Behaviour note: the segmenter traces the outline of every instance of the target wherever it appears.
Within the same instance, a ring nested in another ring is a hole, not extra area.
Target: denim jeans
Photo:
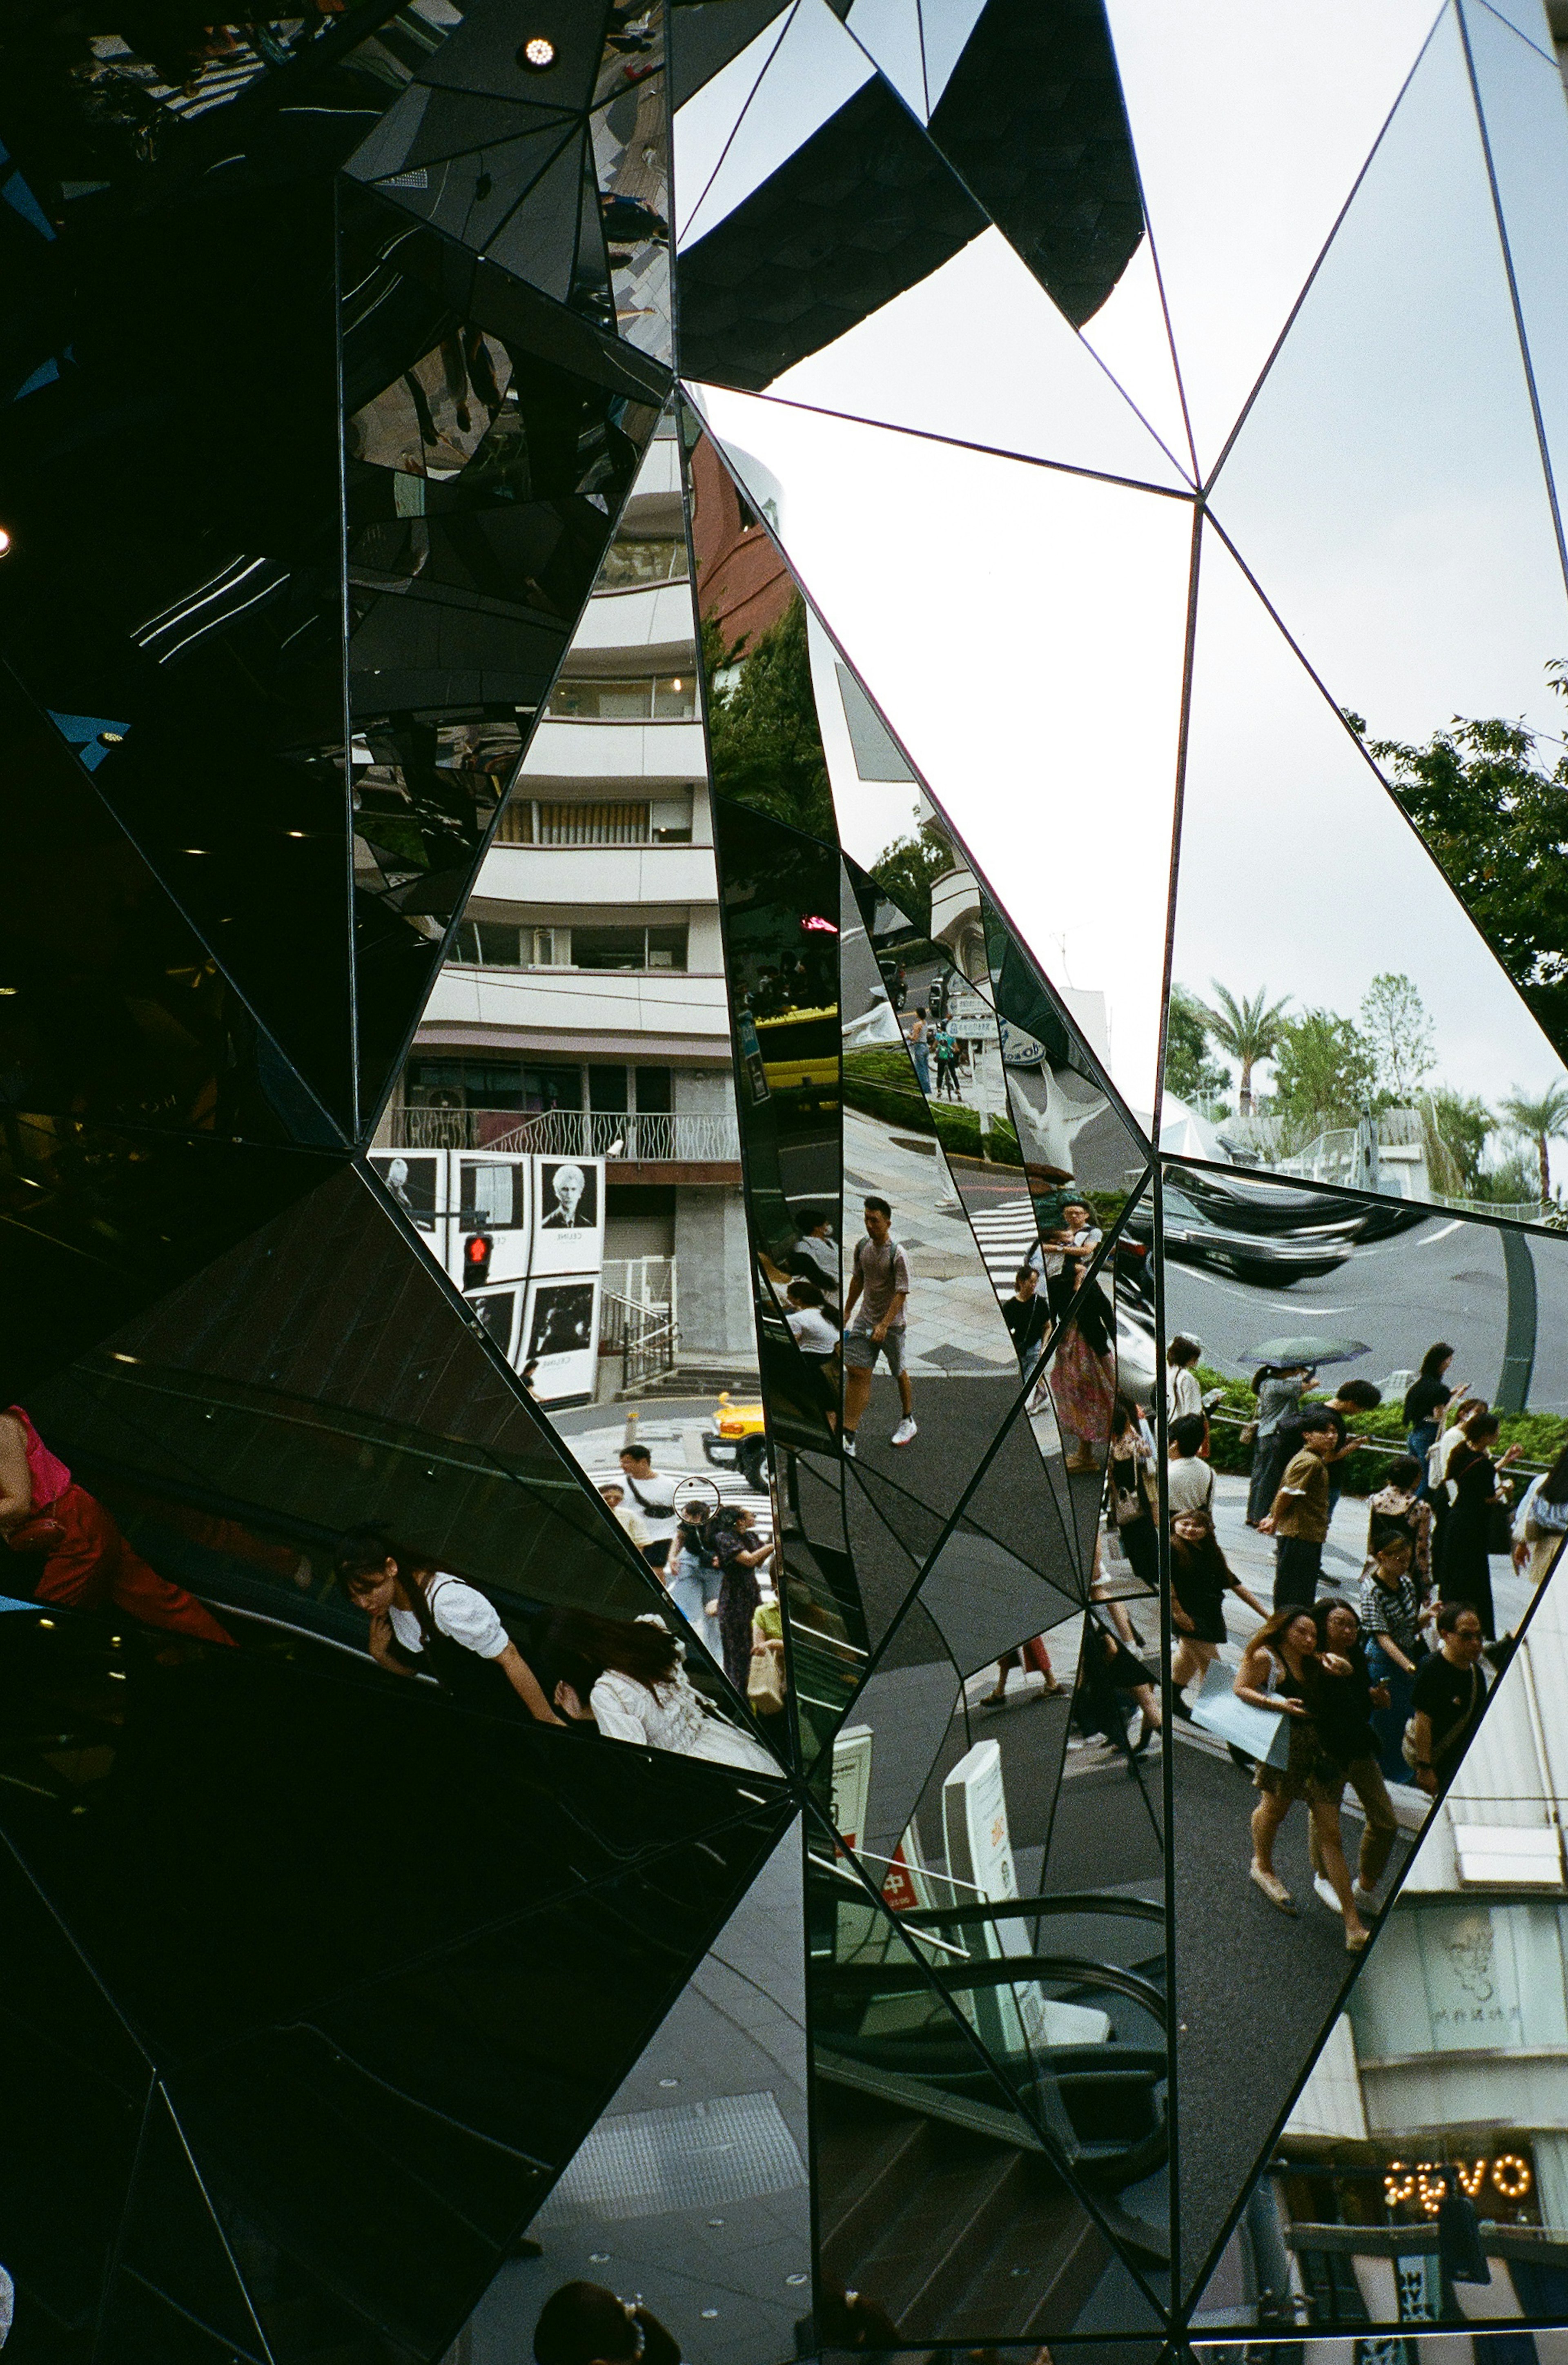
[[[1414,1676],[1396,1664],[1387,1656],[1376,1640],[1369,1636],[1365,1643],[1365,1655],[1373,1685],[1386,1685],[1392,1698],[1387,1709],[1372,1709],[1371,1721],[1379,1747],[1379,1765],[1385,1778],[1409,1784],[1414,1777],[1403,1756],[1401,1745],[1404,1732],[1412,1711]]]

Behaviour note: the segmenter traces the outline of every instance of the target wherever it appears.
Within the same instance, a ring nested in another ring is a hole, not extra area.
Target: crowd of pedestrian
[[[1390,1781],[1439,1796],[1461,1761],[1487,1697],[1484,1656],[1495,1639],[1490,1558],[1505,1552],[1539,1584],[1568,1528],[1568,1448],[1514,1508],[1509,1471],[1518,1449],[1498,1452],[1499,1415],[1448,1376],[1455,1351],[1444,1341],[1431,1347],[1403,1400],[1406,1450],[1391,1455],[1366,1506],[1361,1575],[1349,1588],[1325,1580],[1323,1552],[1340,1498],[1344,1462],[1367,1440],[1349,1424],[1382,1402],[1372,1384],[1350,1379],[1323,1395],[1310,1362],[1259,1366],[1246,1525],[1274,1542],[1273,1599],[1267,1606],[1231,1572],[1215,1531],[1211,1410],[1198,1377],[1202,1342],[1179,1333],[1169,1344],[1165,1382],[1168,1451],[1163,1490],[1169,1529],[1175,1713],[1233,1733],[1223,1695],[1279,1721],[1275,1734],[1254,1724],[1249,1751],[1231,1750],[1255,1768],[1250,1878],[1276,1908],[1294,1913],[1296,1902],[1274,1866],[1275,1840],[1294,1803],[1305,1805],[1314,1890],[1342,1915],[1348,1950],[1361,1950],[1397,1829]],[[1159,1498],[1143,1417],[1118,1407],[1107,1476],[1107,1525],[1146,1582],[1154,1564]],[[1226,1603],[1242,1603],[1260,1620],[1229,1684],[1215,1664],[1227,1637]],[[1348,1788],[1361,1804],[1363,1829],[1354,1870],[1347,1862],[1339,1810]],[[1491,1656],[1504,1664],[1506,1638]]]

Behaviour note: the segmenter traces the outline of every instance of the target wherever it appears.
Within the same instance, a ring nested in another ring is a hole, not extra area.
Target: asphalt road
[[[1205,1362],[1236,1377],[1251,1375],[1244,1351],[1271,1338],[1312,1333],[1350,1336],[1366,1342],[1370,1353],[1334,1371],[1380,1383],[1392,1372],[1417,1369],[1428,1346],[1441,1339],[1457,1348],[1454,1375],[1491,1400],[1496,1393],[1507,1327],[1508,1288],[1498,1231],[1485,1224],[1441,1215],[1385,1239],[1358,1246],[1348,1261],[1332,1273],[1280,1289],[1259,1287],[1192,1263],[1167,1261],[1167,1328],[1192,1330],[1204,1340]],[[1526,1241],[1536,1276],[1537,1349],[1527,1406],[1534,1411],[1568,1415],[1568,1239],[1518,1235]]]

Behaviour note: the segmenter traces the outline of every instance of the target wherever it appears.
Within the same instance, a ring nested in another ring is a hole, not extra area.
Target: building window
[[[685,970],[688,953],[687,925],[649,925],[639,922],[521,927],[514,924],[464,921],[455,932],[449,960],[456,965],[597,970]]]
[[[497,842],[513,846],[573,846],[690,843],[692,832],[692,790],[646,801],[543,800],[513,794],[502,811]]]
[[[610,680],[573,679],[557,682],[546,711],[552,718],[604,720],[694,719],[696,712],[694,674],[689,673],[672,677],[653,677]]]
[[[554,1108],[580,1109],[583,1104],[583,1071],[578,1065],[543,1065],[510,1061],[414,1057],[408,1063],[404,1087],[409,1106],[489,1109],[523,1112]]]
[[[579,970],[686,970],[688,932],[685,926],[652,926],[632,924],[574,926],[571,932],[571,965]]]
[[[616,589],[684,579],[688,573],[688,554],[684,537],[642,537],[618,536],[607,554],[596,588]]]

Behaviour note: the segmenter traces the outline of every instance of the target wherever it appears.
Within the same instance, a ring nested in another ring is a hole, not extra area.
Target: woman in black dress
[[[1171,1620],[1180,1641],[1171,1669],[1172,1688],[1179,1693],[1196,1676],[1201,1682],[1226,1638],[1223,1604],[1226,1591],[1233,1591],[1263,1620],[1271,1613],[1232,1572],[1217,1541],[1209,1513],[1202,1508],[1179,1511],[1171,1520]]]
[[[1509,1500],[1510,1490],[1499,1474],[1519,1457],[1520,1446],[1511,1446],[1495,1463],[1491,1451],[1499,1431],[1498,1415],[1491,1411],[1475,1414],[1463,1424],[1463,1437],[1450,1457],[1445,1483],[1450,1505],[1444,1526],[1441,1590],[1444,1601],[1462,1602],[1476,1609],[1485,1639],[1494,1640],[1495,1625],[1489,1560],[1493,1510]]]

